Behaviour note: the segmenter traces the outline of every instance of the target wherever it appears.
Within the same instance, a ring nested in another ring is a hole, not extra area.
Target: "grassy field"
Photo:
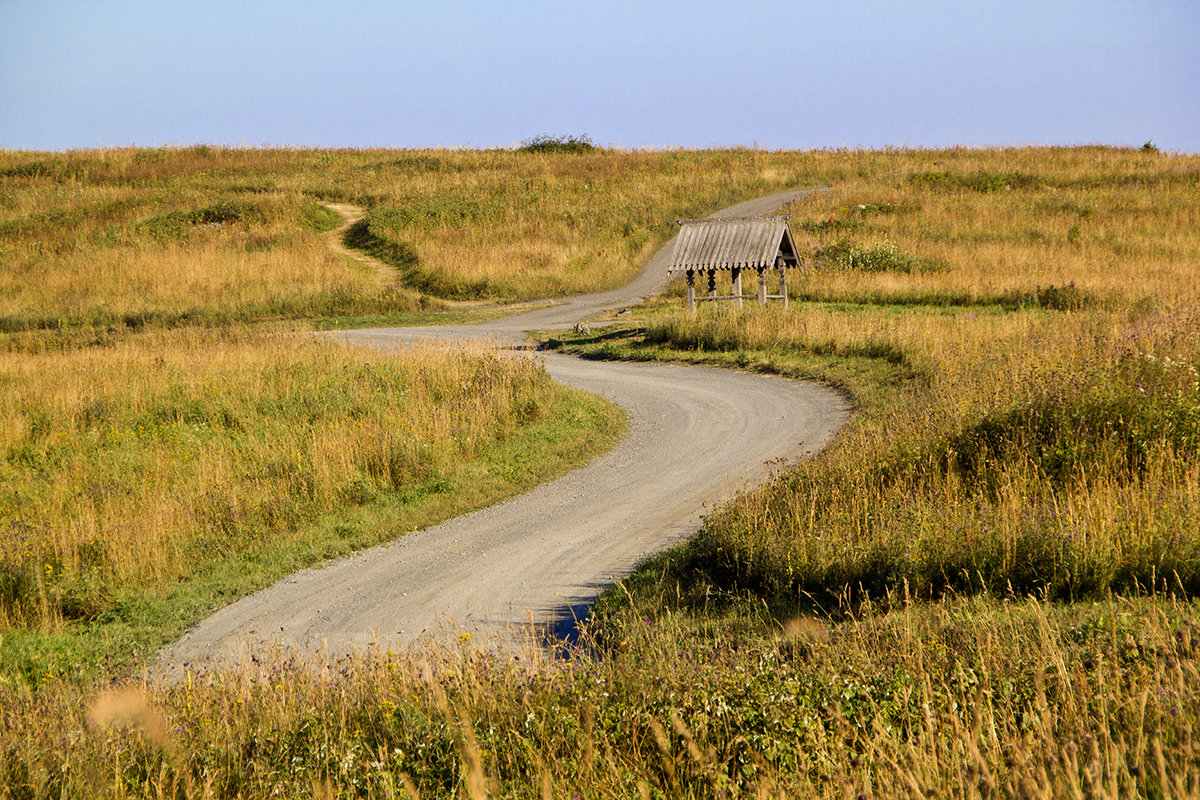
[[[92,674],[146,655],[207,610],[301,567],[497,501],[555,475],[613,443],[622,428],[619,411],[552,383],[536,362],[472,349],[410,348],[397,353],[372,353],[302,335],[193,328],[127,337],[109,346],[48,353],[0,354],[2,443],[0,503],[4,535],[0,540],[0,680],[39,684],[82,669]]]
[[[691,545],[693,566],[717,583],[780,598],[854,590],[878,595],[903,585],[917,597],[975,591],[1083,599],[1155,588],[1192,595],[1200,589],[1197,456],[1200,451],[1200,317],[1193,277],[1200,260],[1200,233],[1195,224],[1197,178],[1187,159],[1138,174],[1139,156],[1109,153],[1111,163],[1067,153],[968,154],[961,172],[944,169],[934,181],[923,171],[803,198],[794,209],[800,230],[810,231],[811,271],[793,280],[792,293],[811,300],[791,310],[710,308],[696,316],[662,307],[637,329],[608,330],[579,349],[598,354],[715,361],[833,382],[856,397],[862,410],[826,457],[726,506]],[[1043,214],[1063,204],[1086,210],[1087,237],[1070,235],[1081,217]],[[978,246],[984,234],[1006,247]]]
[[[0,331],[107,326],[218,324],[264,319],[362,315],[444,308],[446,299],[531,299],[618,285],[628,280],[656,245],[671,235],[675,217],[696,215],[737,200],[828,177],[823,171],[842,169],[833,159],[753,151],[553,154],[505,151],[278,151],[199,147],[170,150],[123,149],[61,153],[0,152],[0,256],[7,268],[0,275]],[[323,202],[356,204],[368,213],[347,240],[394,265],[391,277],[334,255],[321,236],[339,221]]]
[[[381,652],[316,676],[284,662],[259,675],[215,674],[173,688],[120,681],[95,644],[96,667],[84,678],[5,669],[0,697],[0,796],[357,797],[780,797],[1181,797],[1199,794],[1200,523],[1200,307],[1194,284],[1200,259],[1200,158],[1091,147],[1054,149],[777,153],[481,153],[184,151],[161,154],[3,154],[6,220],[34,217],[79,185],[151,192],[158,181],[259,183],[296,235],[272,247],[282,260],[317,242],[327,221],[300,222],[308,200],[338,199],[370,210],[351,240],[397,266],[386,289],[364,269],[342,303],[317,307],[286,279],[257,307],[223,294],[190,316],[153,297],[135,310],[156,330],[133,337],[123,317],[15,303],[7,313],[6,442],[44,467],[22,480],[46,522],[26,586],[46,586],[6,605],[5,654],[79,629],[71,614],[85,601],[119,617],[124,591],[178,578],[179,533],[122,522],[121,509],[153,509],[154,483],[129,502],[105,483],[166,468],[157,491],[219,465],[245,498],[245,524],[288,539],[291,523],[271,509],[286,495],[297,519],[337,528],[323,501],[361,489],[401,492],[363,461],[340,474],[318,439],[356,437],[351,397],[404,417],[370,391],[379,359],[276,336],[264,353],[262,332],[185,327],[206,321],[435,311],[460,298],[520,299],[615,282],[670,231],[671,219],[788,185],[832,185],[793,206],[791,226],[811,268],[790,278],[791,308],[681,310],[678,286],[613,326],[559,339],[563,348],[591,357],[678,360],[811,378],[845,390],[857,407],[852,422],[824,454],[715,509],[691,542],[659,557],[603,598],[579,642],[559,655],[511,661],[472,647],[412,655]],[[279,418],[315,420],[309,431],[259,449],[223,419],[256,419],[275,397],[291,398]],[[101,514],[162,547],[155,559],[97,558],[88,536]],[[231,452],[268,464],[303,453],[303,491],[250,485]],[[148,452],[115,438],[175,402],[210,428],[160,427]],[[498,376],[500,406],[473,418],[519,413],[521,399],[549,390],[537,372]],[[301,400],[288,393],[307,369],[330,377],[344,358],[362,366]],[[22,166],[103,162],[110,158],[162,172],[121,183],[98,167]],[[91,232],[49,262],[84,271],[98,247]],[[275,223],[236,222],[189,232],[185,246]],[[450,356],[424,379],[486,365],[487,357]],[[90,386],[112,386],[104,423],[89,420]],[[217,530],[238,576],[245,533]],[[247,364],[275,364],[270,382],[237,383]],[[183,491],[199,513],[228,510],[221,500]],[[96,561],[74,585],[58,571]],[[204,387],[238,385],[235,404]],[[71,469],[97,475],[94,493]],[[184,455],[202,441],[206,460]],[[217,188],[195,206],[223,201]],[[386,307],[380,291],[408,304]]]

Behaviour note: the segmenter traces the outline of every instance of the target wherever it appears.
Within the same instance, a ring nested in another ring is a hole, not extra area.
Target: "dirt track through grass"
[[[359,650],[375,642],[388,647],[409,646],[429,636],[443,641],[469,633],[484,642],[521,643],[530,623],[562,634],[603,588],[633,569],[642,558],[695,532],[706,506],[767,477],[773,463],[820,451],[847,418],[847,403],[837,393],[811,384],[708,368],[594,362],[553,355],[543,357],[554,379],[603,396],[621,405],[629,415],[630,433],[614,450],[581,469],[515,499],[288,578],[215,614],[160,654],[160,665],[167,670],[242,661],[280,648],[303,655],[338,654]],[[523,339],[522,331],[567,325],[654,294],[664,283],[669,243],[634,282],[620,290],[565,299],[561,305],[472,326],[361,330],[338,335],[369,347],[393,348],[418,339],[485,339],[507,347]],[[793,192],[737,205],[721,213],[732,216],[771,212],[797,193]]]

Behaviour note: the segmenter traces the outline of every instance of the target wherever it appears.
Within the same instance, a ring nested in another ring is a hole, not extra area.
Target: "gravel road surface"
[[[177,675],[186,662],[192,669],[239,663],[274,652],[338,656],[375,644],[395,648],[418,644],[426,637],[444,641],[470,631],[478,642],[518,646],[545,631],[564,635],[601,590],[632,570],[641,559],[687,537],[698,528],[705,508],[768,477],[774,463],[816,453],[832,438],[849,414],[845,400],[830,389],[790,380],[701,367],[584,361],[557,354],[539,354],[552,378],[621,404],[629,417],[629,432],[613,450],[580,469],[508,501],[288,577],[215,613],[158,654],[159,671]],[[363,346],[392,348],[420,337],[489,339],[504,347],[522,341],[522,331],[562,327],[655,294],[663,285],[672,245],[667,244],[633,283],[614,291],[565,299],[561,304],[486,323],[453,327],[373,329],[336,334]],[[798,193],[791,191],[725,209],[719,217],[770,213]]]

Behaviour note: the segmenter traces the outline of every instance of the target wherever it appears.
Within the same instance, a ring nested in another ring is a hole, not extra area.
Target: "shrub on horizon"
[[[562,153],[581,154],[595,151],[597,147],[586,134],[579,136],[564,136],[554,137],[547,134],[542,134],[522,141],[519,151],[534,153]]]

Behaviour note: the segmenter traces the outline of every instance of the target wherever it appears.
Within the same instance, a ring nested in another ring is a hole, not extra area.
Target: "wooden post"
[[[741,268],[737,267],[732,267],[732,290],[731,294],[733,295],[735,308],[741,309],[743,304],[741,294],[742,296]]]
[[[767,302],[766,268],[762,266],[757,267],[758,279],[758,303],[765,306]]]
[[[696,309],[695,292],[695,272],[691,268],[686,271],[687,293],[687,310],[694,313]]]
[[[779,277],[779,293],[781,297],[783,309],[788,309],[788,298],[786,280],[786,264],[781,258],[778,263]]]
[[[716,282],[715,277],[716,271],[713,267],[708,270],[708,293],[709,297],[716,298]]]

